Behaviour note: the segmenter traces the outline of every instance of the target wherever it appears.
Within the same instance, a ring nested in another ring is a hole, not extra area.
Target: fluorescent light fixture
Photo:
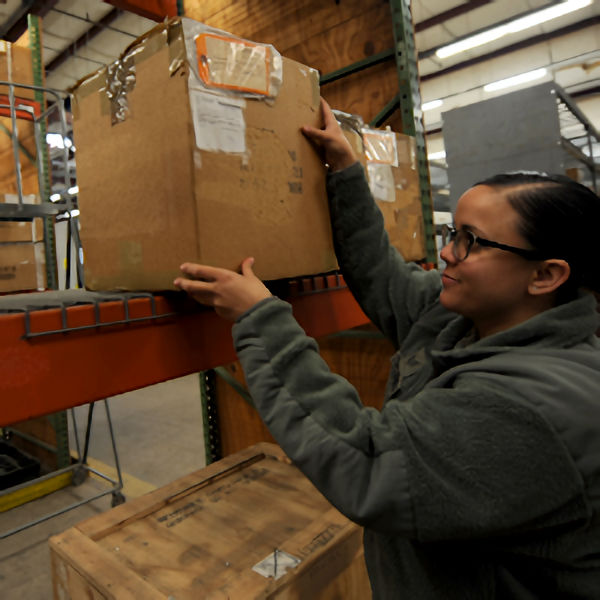
[[[438,160],[445,159],[446,155],[446,153],[443,149],[442,151],[435,152],[428,154],[428,160]]]
[[[69,194],[74,195],[76,195],[79,191],[79,190],[78,186],[73,186],[75,187],[72,187],[67,190]]]
[[[70,148],[74,145],[71,139],[67,137],[63,137],[60,133],[46,133],[46,141],[48,145],[52,148],[60,148],[58,149]]]
[[[500,26],[464,39],[438,49],[435,54],[439,58],[445,58],[465,51],[491,42],[502,37],[508,33],[505,26]]]
[[[442,99],[439,99],[428,102],[425,103],[421,105],[422,111],[426,111],[440,107],[443,103]]]
[[[60,134],[56,133],[47,133],[46,137],[46,141],[48,145],[53,148],[64,148],[63,138]]]
[[[61,195],[58,193],[54,193],[49,198],[51,202],[56,202],[60,200],[61,199]]]
[[[553,19],[575,11],[585,7],[591,4],[593,0],[567,0],[569,1],[554,5],[536,12],[530,15],[517,19],[506,25],[509,33],[514,33],[543,23]]]
[[[80,215],[80,213],[79,209],[75,209],[71,211],[70,214],[71,217],[76,217]]]
[[[440,48],[436,52],[437,58],[445,58],[488,43],[498,39],[506,35],[524,30],[585,7],[591,4],[594,0],[568,0],[566,1],[535,12],[507,23],[472,36]]]
[[[495,91],[515,86],[542,78],[547,74],[547,68],[541,68],[536,70],[524,73],[485,85],[483,89],[487,92]]]

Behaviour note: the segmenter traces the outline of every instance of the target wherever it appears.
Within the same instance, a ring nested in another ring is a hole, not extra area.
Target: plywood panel
[[[293,2],[273,2],[266,0],[246,0],[234,2],[230,0],[190,0],[184,4],[186,16],[251,40],[273,44],[281,54],[318,70],[323,75],[337,70],[393,47],[393,32],[390,6],[388,0],[345,0],[339,3],[314,0],[300,0]],[[323,87],[321,92],[334,108],[362,116],[366,122],[371,121],[397,93],[398,87],[395,62],[391,60],[384,65],[372,68]],[[400,115],[398,111],[388,123],[395,131],[403,131]]]
[[[232,33],[238,36],[260,42],[273,44],[284,56],[288,49],[342,23],[350,21],[358,15],[369,10],[372,5],[388,4],[379,0],[345,0],[339,4],[332,1],[324,2],[317,0],[295,0],[291,2],[274,2],[270,0],[189,0],[184,3],[186,16]]]
[[[357,14],[350,20],[339,23],[334,26],[316,33],[310,37],[303,39],[296,45],[289,45],[285,51],[285,55],[298,61],[318,69],[322,74],[326,74],[373,55],[389,49],[393,47],[393,34],[390,10],[387,4],[378,3],[377,6],[363,13]]]
[[[11,426],[11,429],[19,431],[46,444],[58,449],[59,441],[57,438],[56,432],[51,422],[51,417],[46,416],[18,423]],[[58,469],[57,454],[46,449],[39,445],[24,439],[15,434],[10,441],[16,447],[39,459],[43,472],[49,472]]]
[[[353,114],[361,115],[367,125],[380,112],[397,93],[398,89],[395,63],[383,63],[362,72],[351,75],[341,80],[336,81],[321,88],[321,94],[333,108]],[[386,121],[384,125],[390,125],[393,131],[402,132],[401,111],[395,111],[390,119]]]
[[[384,339],[357,337],[339,337],[333,336],[319,340],[320,353],[333,372],[337,373],[348,379],[357,390],[364,405],[379,409],[382,407],[390,360],[394,350],[390,342]],[[218,421],[222,455],[226,456],[262,441],[274,441],[268,430],[257,413],[223,378],[217,377],[216,390]],[[226,367],[228,373],[244,387],[246,386],[240,363],[236,362]]]

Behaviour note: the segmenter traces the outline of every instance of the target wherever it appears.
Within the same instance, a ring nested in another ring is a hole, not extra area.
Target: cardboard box
[[[19,156],[19,161],[21,166],[22,188],[24,194],[33,194],[38,193],[39,187],[36,157],[37,153],[34,125],[29,110],[35,106],[36,114],[40,114],[39,105],[34,102],[35,94],[34,90],[15,85],[14,89],[17,112],[17,125]],[[15,160],[12,139],[10,133],[13,129],[9,106],[9,86],[0,84],[0,123],[3,129],[0,133],[0,193],[10,192],[16,193],[17,189]],[[0,41],[0,81],[11,81],[16,84],[33,85],[33,65],[31,52],[29,48],[9,43],[4,41]],[[22,112],[17,109],[21,105],[25,105],[26,110]]]
[[[383,215],[385,228],[392,244],[407,261],[422,260],[426,257],[425,236],[418,173],[416,166],[416,153],[415,140],[410,136],[387,130],[377,130],[362,126],[362,118],[354,115],[342,115],[337,117],[347,138],[350,142],[366,172],[373,196]]]
[[[43,242],[23,243],[0,244],[0,292],[12,292],[16,291],[41,290],[46,289],[45,255]]]
[[[4,221],[0,220],[0,243],[27,242],[34,242],[43,241],[44,235],[43,218],[35,218],[29,221]]]
[[[54,597],[61,600],[87,598],[121,600],[125,598],[164,599],[226,598],[231,600],[274,599],[312,599],[337,598],[363,600],[371,595],[362,552],[362,529],[335,510],[274,444],[261,443],[223,459],[157,490],[93,517],[50,539]]]
[[[19,204],[19,198],[17,193],[0,193],[0,203],[13,204]],[[25,194],[24,192],[22,199],[23,204],[33,205],[40,204],[40,197],[37,193],[33,193]]]
[[[29,48],[14,44],[4,41],[0,41],[0,81],[10,81],[17,84],[33,85],[33,65],[31,52]],[[15,96],[30,99],[34,99],[34,91],[30,89],[15,87]],[[4,86],[0,85],[0,94],[8,95],[8,86]]]
[[[77,150],[78,196],[86,285],[90,289],[169,290],[184,260],[237,270],[243,258],[254,255],[256,275],[267,280],[326,272],[336,268],[325,190],[325,170],[312,146],[300,131],[300,125],[320,123],[318,74],[315,70],[277,55],[273,47],[265,47],[274,64],[264,70],[272,81],[278,65],[282,84],[252,92],[261,86],[260,78],[244,79],[234,60],[231,78],[219,73],[203,73],[199,66],[220,64],[222,47],[205,49],[199,41],[204,25],[189,19],[177,19],[159,25],[131,45],[118,62],[87,77],[74,88],[74,139]],[[229,37],[223,44],[232,45],[263,47]],[[216,41],[230,34],[220,33]]]

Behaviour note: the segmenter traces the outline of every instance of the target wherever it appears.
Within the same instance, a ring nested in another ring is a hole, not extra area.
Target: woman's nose
[[[442,249],[440,253],[440,257],[447,263],[451,263],[456,262],[456,260],[453,254],[452,248],[454,241],[449,241]]]

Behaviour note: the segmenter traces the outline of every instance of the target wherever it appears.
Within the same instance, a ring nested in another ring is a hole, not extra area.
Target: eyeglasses
[[[545,257],[539,251],[526,249],[512,246],[492,241],[479,237],[472,232],[464,229],[458,230],[452,227],[448,227],[448,231],[451,243],[453,242],[452,250],[454,258],[458,261],[463,261],[468,257],[471,250],[475,244],[486,247],[495,248],[514,253],[528,260],[541,260]]]

